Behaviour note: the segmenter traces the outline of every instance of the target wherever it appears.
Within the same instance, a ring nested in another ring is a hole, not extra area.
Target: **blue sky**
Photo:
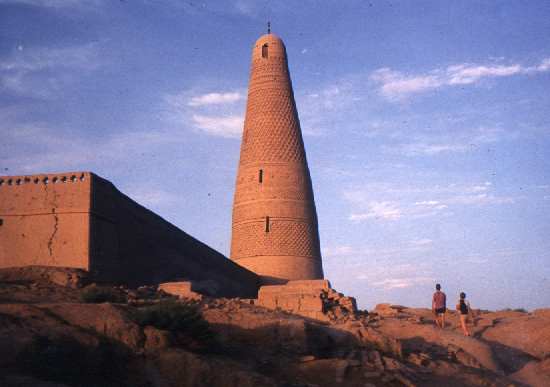
[[[264,31],[267,18],[285,42],[316,198],[325,273],[338,290],[357,297],[360,306],[370,308],[380,301],[428,307],[434,283],[440,281],[451,300],[465,290],[473,306],[494,309],[509,307],[535,308],[550,305],[550,39],[550,1],[520,1],[447,2],[437,1],[299,1],[240,1],[214,2],[162,0],[0,0],[0,168],[2,174],[27,174],[88,169],[110,180],[123,192],[226,255],[229,251],[232,203],[252,45]]]

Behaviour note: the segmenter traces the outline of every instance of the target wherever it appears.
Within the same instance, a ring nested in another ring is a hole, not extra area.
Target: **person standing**
[[[456,306],[456,308],[459,313],[460,321],[463,332],[465,336],[470,336],[470,332],[468,331],[466,323],[467,321],[468,315],[470,311],[470,305],[468,301],[466,301],[466,295],[463,291],[460,294],[459,302]]]
[[[443,329],[445,326],[446,299],[445,293],[441,291],[441,285],[436,283],[436,291],[433,295],[432,302],[432,310],[436,316],[435,320],[437,326]]]

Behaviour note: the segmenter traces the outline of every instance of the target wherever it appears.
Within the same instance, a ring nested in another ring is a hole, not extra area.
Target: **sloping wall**
[[[98,280],[135,285],[153,284],[176,279],[186,279],[201,284],[215,295],[231,297],[255,297],[258,286],[258,276],[236,264],[218,252],[192,237],[120,192],[108,181],[90,172],[76,172],[72,173],[26,176],[0,176],[0,267],[36,265],[74,267],[89,270]]]
[[[218,288],[218,295],[249,297],[257,295],[258,277],[253,273],[236,264],[218,252],[184,232],[151,211],[140,205],[116,189],[110,182],[93,174],[92,182],[91,229],[92,242],[90,248],[92,253],[91,270],[108,274],[108,280],[124,278],[126,282],[133,284],[157,283],[177,279],[186,279],[194,281],[209,281],[211,289]]]

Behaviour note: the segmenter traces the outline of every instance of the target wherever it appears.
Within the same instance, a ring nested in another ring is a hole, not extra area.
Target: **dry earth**
[[[135,290],[108,288],[129,301],[118,303],[82,303],[82,297],[94,285],[86,284],[86,273],[75,270],[35,268],[0,270],[0,386],[156,386],[160,387],[185,386],[371,386],[550,386],[550,309],[538,310],[531,313],[508,311],[478,313],[471,327],[474,337],[464,337],[458,328],[457,316],[450,312],[447,329],[442,330],[435,328],[430,310],[382,304],[369,313],[349,314],[329,310],[330,322],[320,322],[278,311],[273,311],[251,304],[250,300],[203,298],[197,306],[215,335],[207,342],[136,323],[134,313],[145,305],[158,303],[168,297],[150,288]]]

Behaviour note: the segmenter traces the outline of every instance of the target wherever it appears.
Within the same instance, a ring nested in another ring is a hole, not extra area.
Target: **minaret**
[[[285,46],[281,39],[269,31],[257,40],[253,49],[247,105],[233,208],[231,259],[261,276],[264,284],[284,283],[289,280],[323,279],[317,219],[311,180],[288,68]]]

